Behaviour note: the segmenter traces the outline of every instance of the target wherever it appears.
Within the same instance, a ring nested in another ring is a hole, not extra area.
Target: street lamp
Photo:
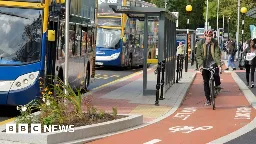
[[[187,38],[186,47],[186,51],[185,66],[185,72],[189,71],[188,70],[188,46],[189,32],[189,14],[192,10],[192,6],[191,5],[187,5],[186,8],[186,12],[188,13],[187,24]]]
[[[229,40],[229,33],[230,21],[230,16],[228,19],[228,42]]]
[[[247,8],[246,7],[242,7],[240,11],[241,11],[242,15],[242,42],[243,44],[243,40],[244,28],[244,16],[247,11]]]
[[[247,8],[246,7],[242,7],[240,11],[241,11],[242,15],[242,45],[243,47],[244,35],[244,16],[247,11]],[[239,56],[238,54],[239,60],[239,66],[241,71],[243,69],[240,64],[240,63],[242,59],[242,53],[240,55],[241,50],[242,51],[242,46],[238,51]]]

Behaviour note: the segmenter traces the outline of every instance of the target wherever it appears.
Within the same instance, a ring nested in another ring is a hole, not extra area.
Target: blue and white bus
[[[49,9],[50,5],[50,0],[45,0],[43,4],[37,0],[24,0],[23,2],[11,1],[0,1],[0,84],[0,105],[23,105],[40,96],[40,85],[39,78],[46,79],[45,75],[50,75],[57,76],[64,79],[63,75],[65,57],[63,57],[64,49],[64,30],[65,21],[62,16],[58,15]],[[89,82],[90,77],[93,77],[92,69],[94,65],[95,51],[94,47],[96,27],[90,26],[87,24],[79,23],[79,17],[71,16],[70,18],[71,22],[75,19],[75,23],[70,23],[70,43],[69,60],[68,64],[69,72],[68,80],[73,88],[82,87],[87,87]],[[80,0],[71,2],[71,10],[78,12],[77,7],[73,2],[79,2]],[[49,33],[55,31],[55,41],[49,40]],[[60,4],[62,9],[64,4]],[[86,42],[86,46],[82,44]],[[94,18],[96,16],[92,14]]]
[[[108,6],[115,4],[121,6],[140,6],[144,5],[149,7],[153,7],[155,5],[141,1],[136,3],[132,1],[126,0],[115,0],[109,1],[98,1],[98,14],[97,18],[98,22],[97,34],[96,51],[96,66],[109,66],[126,67],[139,66],[143,66],[143,32],[143,22],[139,22],[138,20],[129,18],[124,14],[113,13],[115,12]],[[157,40],[156,40],[152,31],[155,31],[156,23],[154,22],[150,22],[149,34],[148,39],[148,58],[156,58],[156,44]],[[139,23],[142,23],[141,27]]]

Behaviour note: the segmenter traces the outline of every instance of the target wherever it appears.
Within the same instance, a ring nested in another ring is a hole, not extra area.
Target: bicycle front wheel
[[[214,81],[212,80],[210,80],[210,89],[211,101],[213,108],[214,111],[215,109],[215,94]]]

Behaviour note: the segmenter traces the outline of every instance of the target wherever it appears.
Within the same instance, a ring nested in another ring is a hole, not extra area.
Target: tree
[[[164,8],[165,6],[165,0],[144,0],[144,1],[155,4],[156,6],[160,8]]]
[[[186,26],[187,22],[187,18],[191,19],[190,20],[190,24],[189,28],[191,29],[195,29],[199,27],[202,27],[204,23],[203,16],[203,14],[204,0],[195,0],[188,2],[186,1],[188,0],[169,0],[167,4],[168,4],[167,7],[169,11],[174,12],[179,12],[179,19],[178,17],[179,23],[179,28],[182,29],[187,28]],[[189,15],[186,11],[186,5],[188,5],[188,4],[192,5],[193,9],[191,13]]]
[[[224,28],[225,26],[225,32],[227,32],[227,26],[228,28],[227,20],[229,16],[230,18],[230,27],[229,32],[230,30],[230,36],[235,39],[235,35],[237,30],[237,11],[238,7],[237,0],[220,0],[219,17],[219,25],[221,28],[223,24],[222,20],[223,14],[225,18],[225,23]],[[208,15],[208,19],[212,28],[216,29],[217,13],[217,1],[215,0],[211,0],[213,1],[209,1],[209,8]],[[250,30],[249,25],[252,24],[256,23],[256,19],[250,18],[245,16],[245,23],[244,27],[245,33],[245,39],[249,39],[250,37]],[[256,6],[256,5],[254,2],[254,0],[241,0],[241,7],[245,6],[249,10],[254,7]],[[241,37],[241,16],[240,19],[240,32],[239,36]],[[206,6],[204,12],[204,18],[206,14]]]

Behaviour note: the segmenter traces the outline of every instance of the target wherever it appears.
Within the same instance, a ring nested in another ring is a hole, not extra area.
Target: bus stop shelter
[[[140,20],[144,20],[144,49],[143,78],[143,96],[155,94],[155,91],[154,91],[147,89],[147,67],[148,59],[147,61],[148,45],[148,21],[157,17],[159,22],[158,31],[158,57],[155,61],[154,63],[163,62],[161,61],[165,60],[165,81],[164,86],[165,92],[170,88],[173,83],[175,83],[175,72],[176,50],[176,20],[177,18],[171,13],[165,9],[164,8],[140,7],[125,6],[109,5],[110,8],[116,13],[122,13],[126,14],[129,18],[136,18]]]
[[[246,13],[246,16],[253,18],[256,18],[256,7],[255,7],[251,9]]]

